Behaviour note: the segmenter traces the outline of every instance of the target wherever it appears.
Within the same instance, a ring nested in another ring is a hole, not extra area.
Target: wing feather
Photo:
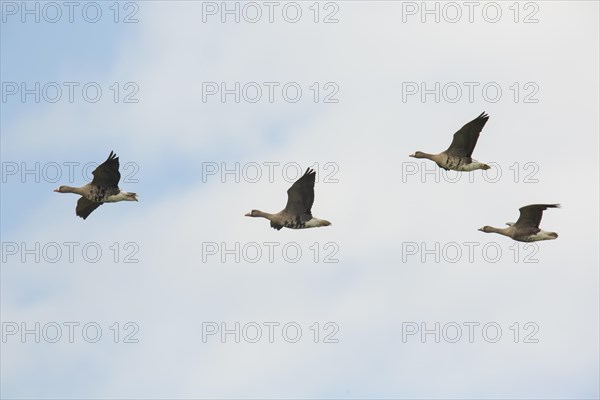
[[[104,203],[93,202],[82,196],[77,203],[76,211],[76,215],[84,219],[84,220],[97,208]]]
[[[117,187],[120,179],[119,164],[119,159],[112,150],[109,156],[106,161],[97,167],[93,172],[93,177],[92,184],[102,187]]]
[[[311,209],[314,202],[314,188],[316,172],[310,168],[307,168],[305,174],[296,181],[287,191],[288,199],[284,212],[299,216],[304,220],[312,219]]]
[[[477,142],[479,135],[489,118],[489,116],[483,112],[478,117],[464,125],[461,129],[454,134],[452,143],[445,152],[463,157],[471,157]]]
[[[520,217],[514,225],[520,228],[532,228],[539,229],[539,225],[541,221],[543,215],[543,211],[549,208],[559,208],[561,204],[534,204],[526,206],[519,208],[520,213]]]

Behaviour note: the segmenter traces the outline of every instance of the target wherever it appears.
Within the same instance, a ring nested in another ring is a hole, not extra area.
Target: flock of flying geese
[[[120,178],[118,157],[111,151],[108,159],[94,170],[92,182],[80,187],[61,186],[54,192],[65,193],[74,193],[81,196],[77,203],[76,215],[85,219],[102,204],[123,201],[138,201],[137,194],[121,190],[118,186]],[[244,215],[250,217],[260,217],[268,219],[272,228],[279,230],[283,227],[294,229],[311,228],[332,225],[329,221],[313,217],[311,210],[314,200],[315,171],[308,168],[303,176],[298,179],[287,191],[288,200],[284,210],[274,214],[254,210]],[[471,157],[481,131],[489,118],[484,112],[466,124],[454,134],[452,142],[448,149],[438,154],[430,154],[418,151],[409,157],[424,158],[434,161],[441,169],[460,171],[486,170],[490,168],[487,164],[481,163]],[[507,223],[508,228],[483,227],[478,230],[487,233],[497,233],[511,238],[517,241],[528,242],[557,239],[558,233],[544,231],[539,228],[544,209],[561,207],[559,204],[533,204],[519,208],[520,216],[516,223]]]

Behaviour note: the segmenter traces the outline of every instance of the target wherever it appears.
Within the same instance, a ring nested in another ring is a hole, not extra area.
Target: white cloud
[[[54,157],[97,157],[112,149],[141,165],[142,182],[123,188],[140,193],[142,202],[104,205],[83,222],[73,215],[76,197],[46,194],[35,209],[19,210],[19,227],[3,233],[3,242],[97,242],[106,252],[100,263],[21,263],[14,257],[2,267],[2,321],[99,321],[108,336],[113,321],[139,323],[139,344],[88,343],[22,344],[12,339],[2,346],[3,395],[15,397],[199,397],[490,397],[597,397],[598,311],[597,229],[589,223],[598,219],[598,66],[597,25],[577,20],[598,7],[543,4],[543,22],[533,25],[401,24],[396,4],[340,3],[340,24],[201,24],[200,3],[143,3],[138,35],[125,40],[111,70],[98,79],[107,82],[133,79],[140,85],[139,104],[67,104],[50,107],[8,124],[3,142],[14,159],[52,152]],[[274,213],[284,207],[288,183],[278,175],[274,183],[201,182],[202,161],[295,162],[304,167],[334,161],[339,167],[339,183],[317,182],[314,215],[334,222],[331,227],[304,231],[272,230],[267,221],[242,217],[253,207]],[[499,183],[487,183],[477,174],[475,183],[402,181],[402,164],[414,150],[443,151],[454,131],[484,110],[491,114],[474,154],[479,161],[498,162],[504,175]],[[340,104],[289,103],[201,103],[202,81],[243,81],[298,81],[305,89],[314,82],[337,82]],[[504,98],[498,103],[401,102],[402,81],[495,81],[506,90],[514,82],[536,81],[540,87],[538,104],[516,103]],[[478,233],[477,228],[516,220],[519,206],[535,202],[562,202],[563,209],[546,211],[541,225],[560,234],[558,241],[539,243],[538,264],[513,263],[510,239]],[[202,343],[201,322],[298,322],[306,333],[301,343]],[[490,344],[479,338],[472,344],[402,342],[401,322],[499,322],[505,335],[500,343]],[[269,242],[297,242],[305,252],[300,263],[240,263],[202,262],[202,243]],[[484,262],[479,252],[475,263],[420,262],[418,256],[402,263],[402,242],[457,243],[497,241],[505,255],[498,264]],[[332,321],[339,325],[338,344],[312,343],[308,326]],[[540,344],[513,343],[509,326],[530,321],[538,323]],[[113,263],[110,247],[114,242],[139,244],[138,264]],[[513,183],[510,168],[515,162],[539,164],[538,184]],[[313,263],[311,245],[337,243],[339,264]],[[171,175],[193,177],[177,186],[162,182]],[[69,371],[83,382],[74,388],[58,371]],[[22,376],[39,377],[46,385],[23,385]],[[181,161],[198,173],[176,170]],[[572,63],[578,55],[587,62]]]

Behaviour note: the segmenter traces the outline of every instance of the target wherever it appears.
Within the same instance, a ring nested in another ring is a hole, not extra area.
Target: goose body
[[[507,222],[508,228],[497,228],[489,226],[484,226],[478,230],[487,233],[497,233],[511,238],[514,240],[522,242],[532,242],[546,240],[553,240],[559,237],[556,232],[543,231],[539,227],[543,213],[543,211],[549,208],[559,208],[560,204],[533,204],[519,208],[520,216],[516,223]]]
[[[304,229],[332,225],[329,221],[324,220],[313,217],[311,210],[314,200],[314,195],[315,171],[308,168],[303,176],[298,179],[287,191],[288,197],[288,201],[285,208],[278,213],[274,214],[265,213],[259,210],[254,210],[244,215],[250,217],[260,217],[268,219],[272,228],[279,230],[284,227],[291,229]]]
[[[93,181],[81,187],[72,187],[64,185],[53,191],[61,193],[73,193],[81,196],[77,203],[76,211],[76,215],[85,219],[98,207],[104,203],[124,201],[138,201],[137,194],[120,190],[118,184],[120,178],[118,157],[111,151],[107,160],[96,168],[93,172]]]
[[[466,124],[458,131],[454,134],[452,143],[448,149],[441,153],[437,154],[431,154],[418,151],[410,155],[410,157],[419,158],[424,158],[432,160],[441,168],[447,170],[451,170],[467,172],[479,169],[486,170],[490,168],[487,164],[479,162],[471,157],[481,131],[489,118],[489,116],[483,112],[475,119]]]

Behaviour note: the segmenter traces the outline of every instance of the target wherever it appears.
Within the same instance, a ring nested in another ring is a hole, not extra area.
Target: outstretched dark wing
[[[446,152],[463,157],[471,157],[481,131],[489,118],[489,116],[483,112],[475,119],[466,124],[458,131],[454,134],[452,143]]]
[[[519,208],[520,213],[520,217],[514,225],[520,228],[534,228],[538,229],[543,215],[543,211],[549,208],[556,208],[560,207],[560,204],[534,204]]]
[[[119,160],[117,156],[111,150],[111,152],[107,160],[96,168],[93,172],[93,177],[92,184],[102,187],[117,187],[120,179],[119,166]]]
[[[312,217],[311,210],[314,200],[314,186],[316,173],[313,169],[308,168],[303,176],[298,179],[288,190],[288,200],[284,212],[299,216],[304,220],[308,220]]]
[[[76,215],[84,219],[84,220],[98,207],[103,203],[94,202],[82,196],[77,203],[76,211]]]

